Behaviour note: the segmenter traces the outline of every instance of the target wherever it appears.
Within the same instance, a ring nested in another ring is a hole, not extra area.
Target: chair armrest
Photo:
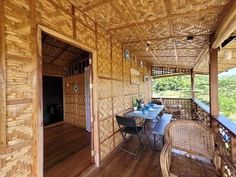
[[[162,172],[163,177],[170,177],[170,173],[171,159],[171,151],[172,147],[170,142],[167,142],[164,146],[161,152],[160,159],[161,170]]]

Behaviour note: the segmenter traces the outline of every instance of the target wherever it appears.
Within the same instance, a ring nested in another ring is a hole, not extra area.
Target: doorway
[[[60,122],[62,122],[64,118],[63,99],[63,77],[52,76],[48,76],[44,75],[43,78],[43,123],[44,127],[50,125]]]
[[[91,66],[89,60],[91,57],[91,53],[67,43],[46,33],[42,32],[42,39],[41,43],[42,47],[42,66],[43,110],[43,152],[43,160],[44,176],[61,176],[78,175],[81,173],[93,162],[91,153],[93,148],[92,144],[93,140],[91,134],[91,117],[90,119],[91,108],[90,104],[91,96],[90,86],[91,82]]]

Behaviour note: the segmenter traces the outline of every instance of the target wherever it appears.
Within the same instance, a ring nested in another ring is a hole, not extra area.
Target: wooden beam
[[[87,7],[80,9],[83,11],[88,11],[102,5],[108,3],[109,2],[110,3],[114,0],[101,0],[91,5],[88,5]]]
[[[176,39],[180,39],[188,37],[190,35],[175,35],[173,36],[171,35],[167,37],[163,37],[159,38],[161,37],[155,38],[151,38],[147,40],[149,41],[153,42],[151,41],[163,40],[167,40],[175,38]],[[140,40],[134,40],[130,41],[122,42],[125,44],[136,43],[140,42]],[[194,37],[208,37],[211,35],[207,34],[200,34],[198,35],[194,35]]]
[[[211,115],[216,116],[218,116],[219,112],[218,99],[218,55],[217,49],[211,49],[210,54],[209,74],[210,92],[210,111]]]
[[[171,15],[171,4],[170,0],[166,0],[164,1],[166,8],[167,14],[169,26],[170,28],[170,32],[171,36],[174,36],[174,30],[173,19],[168,17],[172,16]],[[174,37],[173,40],[173,45],[175,57],[176,67],[178,67],[178,59],[177,52],[176,41]]]
[[[30,9],[30,21],[31,29],[30,27],[31,32],[29,36],[30,38],[30,43],[31,41],[30,48],[32,53],[31,58],[32,56],[32,111],[33,109],[32,116],[32,129],[33,134],[32,143],[32,155],[33,161],[32,176],[37,176],[42,177],[43,175],[43,139],[41,139],[40,134],[41,133],[42,136],[42,131],[41,132],[40,129],[42,130],[42,126],[40,127],[40,116],[42,119],[42,95],[40,94],[40,90],[42,90],[42,68],[40,68],[40,67],[42,63],[39,58],[39,54],[38,45],[41,45],[41,33],[40,36],[40,43],[38,43],[37,38],[38,40],[37,25],[38,25],[37,20],[36,4],[36,0],[31,0],[29,5]]]
[[[173,58],[174,57],[175,59],[176,56],[165,56],[155,55],[155,57],[160,58]],[[152,55],[139,55],[141,56],[137,55],[137,57],[141,57],[146,58],[144,57],[148,58],[146,57],[152,57]],[[181,58],[197,57],[196,58],[199,56],[188,56],[184,55],[186,56],[178,56]]]
[[[159,17],[153,20],[148,20],[140,22],[127,24],[128,25],[119,26],[114,28],[110,28],[109,31],[113,31],[120,30],[127,28],[128,28],[138,25],[142,25],[155,23],[162,22],[164,20],[174,19],[179,18],[187,17],[189,16],[199,14],[197,15],[204,14],[205,14],[217,11],[220,8],[218,7],[212,7],[214,8],[210,8],[201,10],[194,10],[190,12],[179,14],[172,14],[168,17]]]
[[[193,70],[196,70],[202,61],[205,56],[206,56],[207,52],[209,52],[209,48],[207,44],[202,50],[197,58],[193,68]]]
[[[0,3],[0,119],[1,117],[0,124],[0,149],[5,148],[6,146],[6,60],[5,56],[6,54],[5,39],[6,41],[5,32],[5,15],[4,10],[5,0],[1,0]]]
[[[232,136],[231,139],[231,152],[232,154],[231,153],[232,159],[234,164],[236,164],[236,136]]]
[[[192,99],[195,99],[195,73],[192,68],[191,73],[191,91]]]
[[[234,0],[230,2],[232,2],[232,4],[226,16],[221,21],[221,23],[217,29],[214,35],[214,41],[212,45],[212,48],[218,48],[223,42],[225,40],[233,33],[235,32],[236,28],[236,1]]]

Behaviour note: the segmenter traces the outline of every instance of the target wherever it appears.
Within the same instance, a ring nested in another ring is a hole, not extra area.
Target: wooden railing
[[[192,119],[192,100],[188,98],[162,98],[163,103],[166,105],[172,105],[181,106],[181,109],[183,109],[183,113],[182,117],[186,119]],[[153,102],[154,101],[160,98],[152,98]]]
[[[194,99],[180,98],[162,98],[163,101],[165,105],[181,105],[181,109],[182,108],[184,113],[182,117],[186,119],[191,119],[202,122],[204,124],[210,127],[212,127],[212,122],[214,122],[214,130],[221,136],[224,142],[228,157],[236,166],[236,123],[234,123],[227,118],[221,115],[220,115],[216,117],[210,115],[210,111],[209,106],[199,101]],[[151,98],[155,100],[160,98]],[[216,130],[215,126],[218,126]]]
[[[210,115],[210,111],[209,106],[199,101],[194,99],[182,98],[162,98],[163,103],[166,105],[173,105],[180,106],[183,110],[183,114],[181,117],[185,119],[190,119],[201,122],[207,126],[210,127],[220,135],[224,143],[227,154],[229,160],[233,162],[234,166],[236,166],[236,124],[231,121],[225,117],[221,115],[214,117]],[[226,162],[224,158],[221,162],[222,170],[221,168],[222,176],[227,177],[234,177],[234,176],[231,169],[234,169],[231,167],[227,166],[225,162]],[[154,101],[160,98],[152,98],[153,102]],[[214,124],[214,126],[211,125]]]

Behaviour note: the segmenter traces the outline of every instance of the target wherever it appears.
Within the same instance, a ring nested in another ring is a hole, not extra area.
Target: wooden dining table
[[[139,118],[144,119],[144,123],[143,128],[144,126],[144,132],[150,145],[151,145],[151,143],[148,137],[146,130],[146,128],[148,121],[153,120],[155,121],[156,120],[160,119],[159,114],[160,116],[160,114],[163,110],[165,107],[164,105],[160,105],[152,104],[152,106],[148,106],[148,110],[146,107],[146,110],[133,110],[126,113],[125,114],[126,118],[127,117]]]

